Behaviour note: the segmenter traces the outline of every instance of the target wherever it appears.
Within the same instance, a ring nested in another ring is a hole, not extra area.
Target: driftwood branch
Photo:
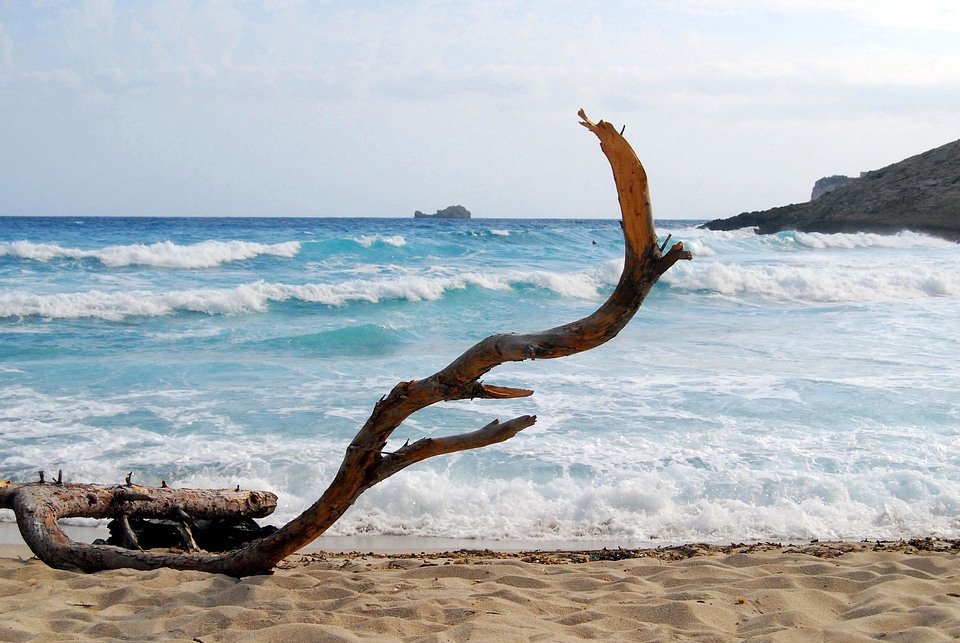
[[[0,507],[14,510],[23,540],[38,557],[52,567],[85,571],[124,567],[145,569],[166,566],[163,561],[178,554],[140,551],[137,539],[130,527],[130,519],[144,517],[168,519],[182,522],[184,514],[196,519],[210,519],[243,517],[261,518],[273,513],[278,498],[270,492],[254,491],[175,489],[167,487],[146,487],[129,484],[113,486],[89,484],[41,483],[18,484],[0,480]],[[72,517],[81,517],[119,520],[130,549],[74,542],[63,532],[57,520]],[[142,564],[132,554],[146,557]]]
[[[195,518],[227,513],[238,516],[261,516],[271,512],[277,498],[264,492],[214,491],[139,487],[129,484],[120,488],[90,485],[1,483],[0,506],[14,509],[23,536],[37,556],[53,567],[88,571],[124,567],[143,569],[162,567],[203,570],[240,576],[269,572],[280,560],[313,541],[335,523],[365,490],[412,464],[431,457],[481,447],[507,440],[536,422],[535,416],[522,416],[501,423],[496,420],[476,431],[446,437],[422,439],[388,454],[385,445],[396,428],[413,413],[438,402],[468,399],[505,399],[532,395],[531,390],[490,385],[480,381],[491,369],[506,362],[557,358],[592,349],[612,339],[632,318],[659,277],[678,260],[692,258],[679,242],[663,255],[655,233],[646,174],[631,146],[610,123],[590,121],[581,109],[581,124],[594,133],[611,165],[620,202],[625,243],[624,271],[613,293],[595,312],[580,320],[536,333],[492,335],[476,344],[443,369],[424,379],[402,382],[376,404],[370,416],[349,445],[337,474],[321,497],[302,514],[272,534],[226,553],[140,551],[133,536],[130,548],[71,542],[56,525],[57,519],[74,516],[128,518],[139,516],[182,518],[181,512]]]

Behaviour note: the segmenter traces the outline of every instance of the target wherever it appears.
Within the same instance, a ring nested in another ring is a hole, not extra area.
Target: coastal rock
[[[841,186],[845,185],[851,181],[851,177],[840,175],[835,175],[822,178],[816,181],[813,187],[810,200],[813,201]]]
[[[764,211],[746,212],[731,218],[710,221],[701,227],[714,230],[730,230],[755,226],[761,235],[787,230],[830,233],[866,232],[888,234],[907,230],[929,234],[960,242],[960,140],[958,140],[883,168],[863,173],[805,203],[787,205]]]
[[[432,218],[455,219],[471,219],[471,212],[461,205],[453,205],[438,211],[434,214],[426,214],[418,210],[414,214],[414,218]]]

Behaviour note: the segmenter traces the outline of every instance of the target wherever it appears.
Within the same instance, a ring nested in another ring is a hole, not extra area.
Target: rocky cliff
[[[787,230],[830,233],[853,232],[895,233],[906,229],[960,241],[960,140],[943,146],[880,169],[868,172],[818,195],[810,202],[783,206],[764,211],[744,213],[728,219],[719,219],[706,223],[703,227],[715,230],[728,230],[756,226],[758,233],[764,234]]]
[[[414,214],[414,218],[434,218],[457,219],[471,219],[471,212],[461,205],[455,205],[439,210],[435,214],[429,215],[417,210]]]
[[[813,201],[830,192],[850,182],[852,179],[849,177],[841,175],[835,175],[822,178],[816,181],[812,190],[810,200]]]

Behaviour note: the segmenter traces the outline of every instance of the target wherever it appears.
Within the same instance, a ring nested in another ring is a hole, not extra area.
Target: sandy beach
[[[20,545],[0,545],[0,641],[100,640],[269,641],[568,641],[586,639],[629,641],[695,640],[700,641],[939,641],[960,638],[960,564],[955,543],[935,539],[893,543],[815,543],[800,545],[685,546],[647,550],[500,553],[481,551],[383,555],[313,551],[289,557],[273,575],[238,579],[196,572],[119,570],[87,575],[50,569]]]

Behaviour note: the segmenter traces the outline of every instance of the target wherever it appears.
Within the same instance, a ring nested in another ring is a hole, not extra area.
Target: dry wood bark
[[[72,542],[56,525],[57,519],[72,516],[172,516],[177,508],[195,517],[234,512],[238,515],[260,516],[272,510],[277,498],[264,492],[239,492],[135,487],[123,501],[117,507],[115,486],[4,483],[0,488],[0,506],[14,509],[22,534],[38,557],[53,567],[89,571],[125,567],[143,569],[162,567],[202,570],[238,576],[267,573],[283,558],[308,544],[327,530],[365,490],[412,464],[434,456],[482,447],[509,439],[537,420],[528,414],[502,422],[495,420],[477,431],[439,438],[424,438],[390,453],[384,450],[391,434],[410,415],[437,402],[477,398],[500,399],[530,396],[534,391],[485,384],[480,379],[496,366],[508,362],[562,357],[591,349],[613,338],[632,318],[659,277],[678,260],[692,258],[679,242],[663,255],[655,233],[646,174],[631,146],[610,123],[590,121],[581,109],[582,124],[596,135],[611,165],[620,202],[625,243],[625,265],[618,284],[610,296],[591,316],[540,332],[525,334],[497,334],[480,341],[443,369],[424,379],[402,382],[376,404],[370,416],[349,445],[338,472],[322,496],[302,514],[271,535],[226,553],[150,551]]]

